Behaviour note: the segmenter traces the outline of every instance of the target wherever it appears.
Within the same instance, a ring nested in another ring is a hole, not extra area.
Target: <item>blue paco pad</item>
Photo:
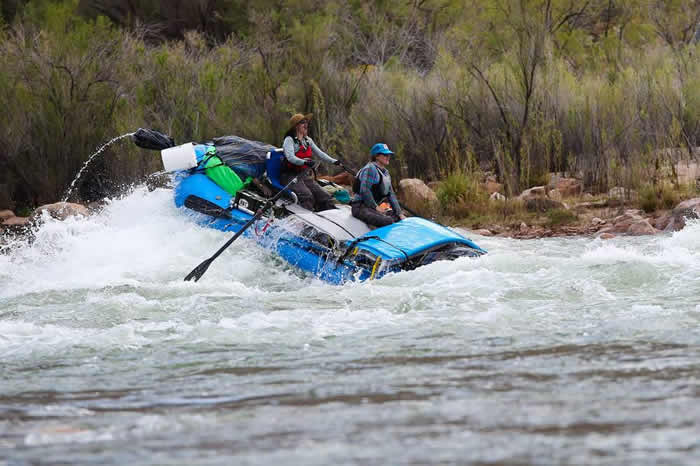
[[[211,146],[199,144],[198,145],[194,145],[194,149],[196,157],[198,163],[201,163],[202,161],[208,153],[211,147],[212,148],[214,147],[212,146]]]
[[[367,232],[363,237],[376,236],[380,239],[370,239],[358,243],[358,248],[366,250],[386,260],[403,259],[447,243],[459,243],[477,250],[486,252],[470,240],[455,232],[441,225],[419,217],[410,217],[399,222]]]
[[[182,178],[175,186],[174,190],[176,207],[183,207],[188,196],[194,193],[198,196],[215,204],[223,209],[227,209],[230,204],[232,196],[220,187],[204,174],[194,174]]]

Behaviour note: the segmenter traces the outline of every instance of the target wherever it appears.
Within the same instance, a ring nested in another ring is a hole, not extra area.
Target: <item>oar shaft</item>
[[[235,233],[233,237],[228,240],[218,251],[211,256],[209,260],[212,261],[218,257],[225,249],[239,237],[243,234],[246,229],[251,226],[254,222],[258,220],[264,211],[264,208],[268,208],[266,204],[263,208],[258,209],[252,218],[247,222]]]
[[[244,226],[218,250],[209,258],[201,263],[186,276],[184,280],[187,281],[194,280],[196,282],[200,279],[209,267],[212,262],[251,225],[259,218],[263,211],[263,209],[259,209],[256,213]]]
[[[253,223],[261,217],[264,212],[276,202],[291,185],[297,182],[298,178],[304,174],[310,167],[306,167],[281,190],[271,198],[266,201],[264,205],[259,208],[250,220],[243,225],[226,243],[209,258],[202,262],[185,277],[184,281],[189,281],[193,279],[197,281],[201,278],[214,260],[239,237],[243,234],[246,229],[250,227]]]

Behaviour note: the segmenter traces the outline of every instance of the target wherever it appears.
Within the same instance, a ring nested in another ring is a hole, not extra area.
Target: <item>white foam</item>
[[[698,239],[700,236],[700,219],[692,219],[687,221],[686,226],[681,230],[673,233],[671,237],[662,242],[667,246],[684,248],[695,253],[700,253],[700,242]]]
[[[611,241],[582,238],[552,238],[529,241],[495,238],[479,240],[490,253],[480,258],[434,263],[410,272],[395,273],[377,281],[333,286],[301,273],[242,237],[217,259],[199,282],[183,282],[183,277],[203,260],[211,256],[231,235],[195,225],[184,210],[174,208],[171,191],[138,188],[123,198],[109,201],[102,212],[87,218],[71,218],[62,222],[49,219],[36,231],[36,241],[16,247],[0,260],[0,355],[21,357],[28,354],[51,354],[59,350],[79,351],[83,348],[128,350],[165,341],[209,341],[225,343],[283,343],[300,347],[339,336],[356,336],[431,329],[459,332],[482,331],[504,336],[536,331],[550,333],[561,328],[588,328],[592,318],[615,323],[617,316],[626,321],[623,309],[651,303],[651,307],[631,308],[652,318],[674,308],[684,312],[698,309],[700,270],[699,222],[691,222],[683,231],[664,236],[617,238]],[[663,325],[686,325],[684,319],[669,319]],[[659,307],[655,301],[663,297],[669,304]]]
[[[13,251],[10,256],[3,256],[0,262],[0,275],[2,282],[0,297],[7,298],[28,293],[44,292],[53,290],[92,289],[123,285],[139,286],[151,282],[181,286],[182,277],[191,269],[210,255],[228,238],[224,233],[196,226],[183,211],[176,209],[172,202],[172,191],[160,190],[150,193],[141,187],[125,198],[109,202],[103,212],[88,218],[70,218],[62,222],[49,219],[37,230],[35,241]],[[223,255],[215,266],[220,271],[233,271],[225,265],[230,257]],[[245,260],[237,269],[243,271],[248,268]],[[232,248],[232,252],[241,252],[245,248]],[[215,277],[216,273],[210,273],[207,278]]]

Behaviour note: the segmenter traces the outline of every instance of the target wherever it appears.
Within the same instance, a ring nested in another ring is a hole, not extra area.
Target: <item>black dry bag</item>
[[[154,130],[139,128],[132,136],[135,144],[141,148],[153,150],[161,150],[175,146],[174,139],[164,134]]]

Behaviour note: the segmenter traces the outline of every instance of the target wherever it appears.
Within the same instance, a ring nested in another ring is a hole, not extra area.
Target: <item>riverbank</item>
[[[584,191],[583,180],[550,173],[548,184],[529,188],[513,198],[507,198],[502,194],[504,186],[496,181],[495,177],[486,175],[480,180],[475,193],[458,194],[451,204],[445,197],[446,181],[427,183],[415,178],[401,179],[398,184],[398,196],[402,204],[421,216],[486,237],[505,237],[517,239],[533,239],[550,237],[591,236],[607,239],[622,235],[652,235],[683,229],[686,219],[700,218],[700,191],[697,185],[685,185],[684,189],[663,190],[660,196],[651,192],[652,197],[621,187],[614,187],[604,194],[593,195]],[[46,217],[63,220],[71,216],[87,216],[100,209],[100,201],[88,204],[57,202],[38,207],[27,216],[18,216],[11,209],[0,210],[0,234],[6,232],[12,236],[25,236]],[[335,189],[344,188],[352,195],[353,177],[344,171],[336,175],[319,177],[335,183]],[[148,189],[170,188],[169,177],[149,178]]]
[[[700,196],[681,202],[671,209],[659,209],[649,213],[641,209],[633,202],[624,202],[618,199],[601,199],[590,201],[583,196],[577,199],[566,199],[572,205],[562,202],[563,209],[556,204],[554,208],[541,210],[533,213],[527,211],[527,202],[523,203],[522,199],[494,201],[504,203],[516,203],[519,207],[511,207],[511,212],[515,212],[502,221],[494,218],[489,221],[470,222],[464,219],[434,218],[442,223],[461,228],[478,235],[489,237],[507,237],[517,239],[533,239],[549,237],[582,236],[591,236],[609,239],[622,235],[638,236],[643,235],[651,235],[680,230],[684,227],[687,219],[700,218]],[[39,207],[27,217],[17,216],[10,210],[0,210],[0,233],[6,232],[16,235],[22,235],[30,232],[32,226],[40,222],[45,215],[62,221],[71,216],[87,216],[97,210],[94,204],[89,207],[76,203],[59,202]],[[404,189],[403,198],[409,197]]]
[[[570,220],[566,224],[550,225],[551,216],[544,215],[534,218],[531,223],[522,220],[520,223],[488,224],[477,228],[467,227],[475,233],[484,236],[510,237],[517,239],[532,239],[548,237],[575,236],[592,236],[609,239],[622,235],[634,236],[651,235],[680,230],[686,225],[686,219],[698,218],[700,213],[700,198],[694,198],[680,203],[672,209],[661,209],[648,213],[641,209],[615,202],[601,201],[594,203],[584,203],[573,207]]]
[[[620,235],[652,235],[670,231],[678,231],[684,227],[686,218],[698,218],[700,211],[700,194],[694,185],[681,190],[672,191],[666,188],[659,197],[655,192],[641,196],[635,191],[619,187],[611,188],[608,193],[595,195],[583,192],[583,182],[577,179],[552,176],[552,181],[547,185],[532,187],[511,198],[506,198],[502,193],[503,186],[492,179],[486,178],[475,193],[465,193],[455,197],[452,203],[445,202],[445,187],[440,183],[431,183],[431,187],[416,179],[404,179],[400,181],[398,195],[404,205],[426,217],[433,218],[441,223],[460,227],[483,236],[496,236],[520,239],[566,236],[598,236],[607,239]]]
[[[532,187],[511,198],[506,198],[502,193],[505,187],[496,181],[494,175],[485,175],[477,181],[476,193],[458,192],[452,202],[444,197],[449,179],[427,184],[416,178],[401,179],[397,185],[397,193],[402,205],[421,216],[486,237],[504,237],[518,239],[533,239],[550,237],[591,236],[607,239],[622,235],[636,236],[657,234],[683,229],[686,220],[700,217],[700,190],[698,185],[685,184],[683,189],[672,190],[667,186],[658,192],[640,194],[630,189],[615,187],[603,194],[594,195],[584,191],[583,180],[550,172],[547,185]],[[14,236],[30,233],[32,228],[48,217],[64,221],[69,216],[87,216],[99,210],[103,203],[95,202],[84,205],[79,203],[57,202],[38,207],[27,216],[18,216],[11,210],[0,210],[0,232],[5,231]],[[346,189],[352,197],[353,177],[345,171],[333,176],[327,175],[318,177],[333,182],[327,189]],[[147,188],[171,188],[169,176],[148,177]]]

